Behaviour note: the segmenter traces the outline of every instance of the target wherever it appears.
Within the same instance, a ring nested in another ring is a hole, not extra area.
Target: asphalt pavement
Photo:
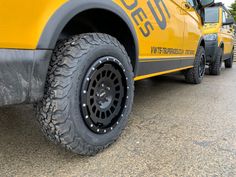
[[[54,176],[58,177],[63,176],[96,176],[100,177],[123,176],[199,176],[236,176],[236,64],[233,69],[223,69],[221,76],[211,76],[207,75],[201,85],[190,85],[185,83],[182,75],[171,75],[159,77],[137,82],[136,84],[135,99],[132,114],[130,115],[129,124],[118,141],[108,149],[94,157],[82,157],[68,152],[63,149],[48,142],[43,136],[39,128],[34,114],[32,105],[25,105],[0,108],[0,177],[11,176],[27,177],[30,176]]]

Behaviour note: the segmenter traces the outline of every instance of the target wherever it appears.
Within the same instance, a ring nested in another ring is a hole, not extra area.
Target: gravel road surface
[[[201,85],[190,85],[185,83],[181,75],[164,76],[137,82],[136,84],[135,101],[129,123],[121,137],[116,143],[106,150],[94,157],[82,157],[66,151],[48,142],[42,135],[35,119],[32,105],[25,105],[0,108],[0,176],[54,176],[58,177],[63,176],[96,176],[100,177],[123,176],[198,176],[236,176],[236,64],[233,69],[229,70],[223,69],[221,77],[207,75]]]

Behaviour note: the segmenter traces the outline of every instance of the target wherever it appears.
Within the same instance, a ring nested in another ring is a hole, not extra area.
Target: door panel
[[[232,33],[229,28],[222,28],[221,31],[222,36],[224,43],[224,54],[229,54],[232,52],[232,48],[234,43],[233,39],[234,41]]]
[[[184,1],[183,4],[183,8],[185,16],[185,22],[184,41],[184,45],[185,55],[195,57],[199,43],[200,37],[202,33],[202,27],[201,18],[197,12],[194,7],[190,6],[191,7],[186,6],[186,3],[188,3],[188,1]],[[193,2],[197,3],[196,2],[192,0],[189,2]],[[192,3],[191,4],[192,6]]]
[[[184,22],[184,15],[182,14],[181,5],[182,0],[127,0],[115,0],[116,3],[124,9],[130,17],[136,29],[138,35],[140,54],[140,58],[146,60],[153,58],[166,58],[183,56],[183,44]]]
[[[234,35],[232,31],[231,32],[231,28],[228,24],[227,26],[222,26],[221,31],[222,40],[224,43],[224,54],[230,54],[232,52],[232,48],[234,44]],[[223,9],[222,14],[223,12],[222,19],[223,17],[222,21],[223,23],[226,22],[226,18],[229,17],[225,11]]]

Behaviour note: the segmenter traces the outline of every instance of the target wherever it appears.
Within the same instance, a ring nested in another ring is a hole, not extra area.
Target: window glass
[[[226,13],[226,18],[233,18],[231,14],[227,12]],[[228,25],[228,29],[233,30],[234,25],[232,24],[233,25]]]
[[[187,0],[188,3],[191,4],[192,7],[196,6],[196,1],[194,0]]]
[[[223,18],[222,22],[225,23],[226,21],[226,13],[223,9]]]
[[[223,20],[222,18],[222,23],[225,23],[226,22],[227,14],[224,9],[223,12],[223,17],[222,15]],[[228,25],[224,25],[223,27],[224,29],[228,29],[230,27]]]
[[[205,23],[218,23],[219,21],[219,7],[212,7],[210,8],[206,8],[205,11]]]
[[[226,17],[228,18],[232,18],[232,15],[230,13],[226,12]]]

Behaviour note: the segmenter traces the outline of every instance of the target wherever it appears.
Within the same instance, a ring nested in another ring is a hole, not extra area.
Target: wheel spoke
[[[103,58],[100,59],[92,65],[87,74],[89,79],[85,79],[82,88],[83,92],[81,100],[87,106],[82,108],[83,117],[88,117],[84,119],[89,128],[96,133],[107,133],[112,130],[117,126],[117,122],[123,117],[123,113],[126,108],[127,86],[126,75],[125,75],[123,67],[118,60],[112,57],[106,58],[105,63]],[[85,116],[89,114],[91,116]]]

